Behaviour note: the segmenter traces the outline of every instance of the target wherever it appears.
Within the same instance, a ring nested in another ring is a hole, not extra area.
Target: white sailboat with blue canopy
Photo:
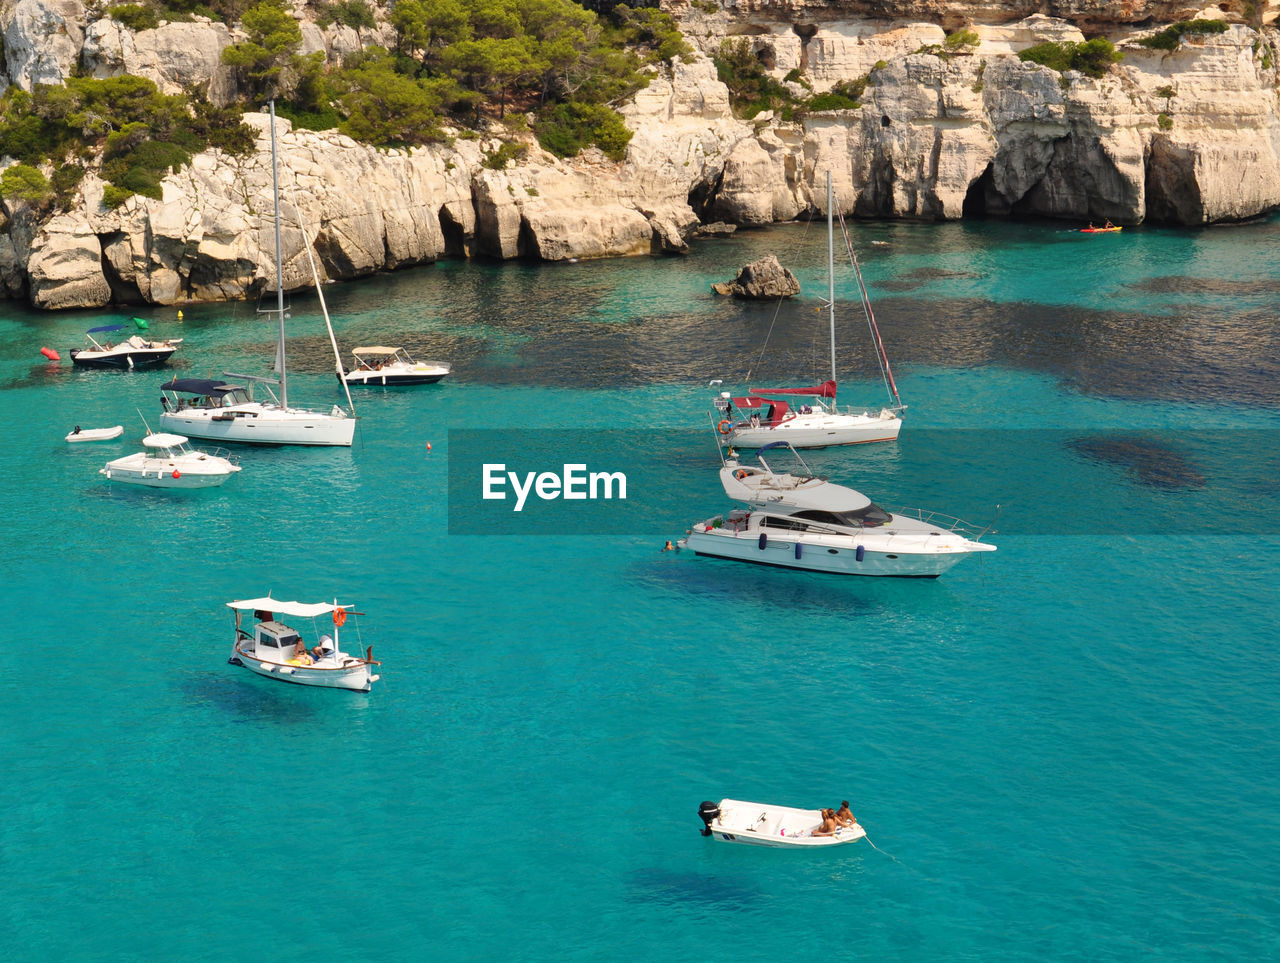
[[[176,379],[162,386],[163,411],[159,422],[166,431],[217,441],[277,445],[352,446],[356,422],[350,391],[346,391],[347,409],[335,404],[328,409],[296,408],[289,403],[285,321],[288,316],[284,298],[280,203],[274,101],[270,109],[270,130],[274,208],[276,288],[279,330],[275,369],[277,377],[224,373],[224,380],[202,379]],[[333,352],[335,368],[341,380],[342,367],[309,238],[298,212],[298,223]],[[257,390],[265,392],[269,401],[254,397]]]

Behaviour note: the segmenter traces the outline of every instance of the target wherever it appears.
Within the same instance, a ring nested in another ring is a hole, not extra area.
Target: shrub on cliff
[[[786,87],[772,78],[767,72],[745,37],[724,39],[713,58],[719,79],[728,89],[733,110],[738,116],[748,119],[765,110],[780,110],[785,116],[793,109],[794,101]]]
[[[290,61],[303,36],[287,0],[261,0],[255,6],[244,12],[241,23],[248,36],[246,41],[228,47],[222,51],[222,62],[233,68],[239,83],[256,99],[277,94],[281,71]]]
[[[1224,33],[1229,25],[1222,20],[1197,19],[1189,21],[1180,21],[1169,26],[1153,35],[1139,39],[1135,42],[1148,48],[1172,51],[1178,49],[1184,35],[1191,34],[1209,35]]]
[[[80,167],[100,149],[103,157],[102,177],[112,185],[107,201],[113,207],[135,192],[160,197],[159,183],[164,174],[187,163],[192,154],[212,145],[234,153],[253,149],[253,133],[239,121],[239,110],[214,107],[203,101],[162,94],[150,80],[127,75],[103,79],[71,77],[61,86],[39,85],[29,94],[11,86],[0,101],[0,150],[34,165],[48,162],[56,164],[54,189],[59,203],[66,203],[80,180],[67,169]]]
[[[1123,54],[1116,50],[1111,42],[1103,38],[1096,38],[1082,43],[1068,42],[1045,42],[1022,51],[1018,54],[1020,61],[1037,63],[1059,72],[1075,70],[1095,78],[1103,77],[1109,67],[1123,59]]]
[[[590,145],[598,146],[611,160],[620,161],[624,159],[626,147],[633,135],[616,112],[604,105],[562,103],[548,110],[535,124],[535,132],[543,148],[559,157],[571,157]]]
[[[19,200],[38,206],[53,197],[53,189],[49,181],[42,172],[35,167],[24,163],[16,163],[5,169],[0,178],[0,196],[7,200]]]

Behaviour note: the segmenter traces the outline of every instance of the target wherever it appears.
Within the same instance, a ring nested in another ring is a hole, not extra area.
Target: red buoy
[[[42,347],[39,352],[49,360],[54,361],[59,361],[60,357],[56,350],[46,347]]]
[[[175,468],[172,472],[172,478],[176,479],[180,479],[180,471]]]

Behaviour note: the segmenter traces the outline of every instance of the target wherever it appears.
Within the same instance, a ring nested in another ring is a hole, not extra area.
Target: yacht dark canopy
[[[175,379],[161,386],[163,390],[211,396],[221,396],[237,388],[238,386],[219,381],[204,379]]]

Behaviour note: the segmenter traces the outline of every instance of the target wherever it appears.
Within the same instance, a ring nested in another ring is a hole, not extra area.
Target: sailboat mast
[[[274,209],[275,252],[277,277],[277,308],[279,320],[279,339],[277,355],[281,390],[280,401],[283,408],[288,408],[285,350],[285,318],[282,263],[277,151],[274,99],[270,103],[272,177]]]
[[[833,205],[833,191],[830,170],[826,174],[828,227],[828,268],[829,296],[828,300],[830,328],[831,380],[836,384],[836,361],[834,277]],[[836,400],[833,392],[831,409],[835,410]]]

